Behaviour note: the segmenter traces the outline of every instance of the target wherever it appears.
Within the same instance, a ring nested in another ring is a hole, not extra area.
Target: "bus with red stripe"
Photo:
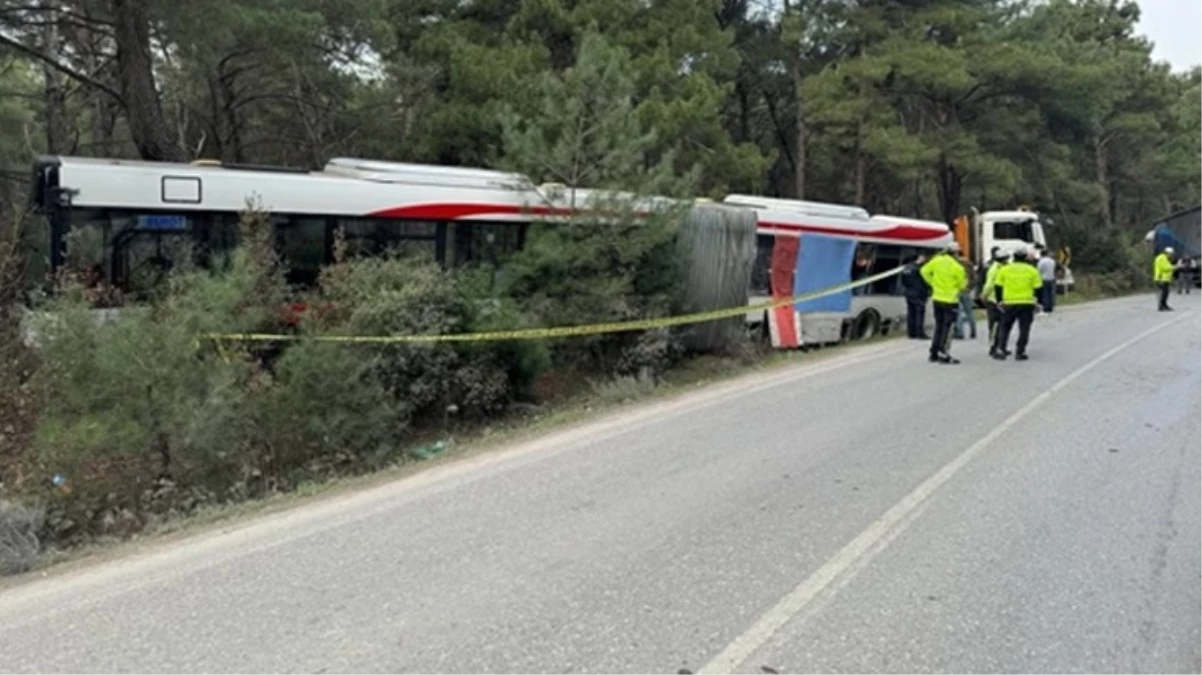
[[[143,279],[152,279],[185,257],[204,265],[225,255],[236,245],[239,215],[251,204],[268,213],[278,250],[287,263],[290,283],[312,285],[322,267],[333,261],[334,232],[341,231],[350,256],[374,255],[393,250],[422,255],[447,268],[473,262],[499,262],[524,245],[530,222],[565,217],[581,211],[595,193],[535,185],[523,175],[484,169],[435,166],[335,157],[319,171],[199,162],[190,164],[73,157],[44,157],[35,162],[32,199],[46,230],[35,238],[34,258],[45,258],[52,273],[66,264],[68,256],[114,287],[136,291]],[[944,247],[951,239],[946,224],[869,214],[859,207],[729,194],[722,203],[757,213],[758,246],[749,301],[772,297],[770,263],[776,244],[815,235],[856,242],[856,255],[849,280],[898,266],[906,255]],[[905,314],[898,279],[894,277],[855,290],[849,312],[807,314],[789,345],[867,337],[889,330]],[[771,323],[771,317],[748,315],[749,323]]]
[[[730,195],[723,202],[753,209],[757,215],[757,254],[752,276],[751,303],[794,296],[799,287],[822,288],[878,275],[900,267],[909,258],[920,255],[928,256],[952,243],[952,233],[945,223],[881,215],[873,216],[859,207],[786,199],[774,199],[745,195]],[[845,306],[833,311],[796,311],[792,309],[748,314],[747,321],[760,326],[776,347],[790,347],[868,339],[904,327],[906,310],[899,274],[853,288]],[[848,267],[823,270],[815,265],[799,265],[799,256],[807,238],[815,242],[814,236],[847,241],[852,260]],[[805,279],[807,275],[823,277],[819,279]]]

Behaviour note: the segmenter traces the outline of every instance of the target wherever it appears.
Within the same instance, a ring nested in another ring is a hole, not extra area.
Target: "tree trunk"
[[[1099,136],[1095,138],[1094,146],[1096,178],[1101,192],[1099,203],[1099,214],[1103,223],[1108,226],[1112,225],[1113,219],[1108,163],[1106,153],[1106,140]]]
[[[750,104],[750,96],[745,83],[740,80],[735,87],[736,96],[739,104],[739,124],[738,122],[739,136],[736,142],[745,143],[751,141]]]
[[[142,159],[156,161],[182,161],[183,153],[174,141],[164,115],[154,76],[149,33],[149,14],[146,0],[112,0],[117,62],[117,79],[133,142]]]
[[[951,226],[959,215],[962,185],[962,176],[953,164],[949,162],[947,156],[941,154],[938,161],[938,182],[941,212],[945,223]]]
[[[864,206],[865,196],[865,186],[867,167],[867,158],[864,153],[862,147],[862,131],[857,128],[857,137],[855,146],[854,203],[858,206]]]
[[[804,200],[806,195],[806,176],[808,131],[806,122],[805,109],[802,91],[802,79],[800,57],[798,53],[798,45],[789,45],[784,45],[787,54],[786,62],[794,93],[796,117],[794,140],[794,194],[797,199]],[[784,42],[784,22],[792,10],[789,0],[784,0],[783,7],[781,42]],[[800,7],[796,9],[800,12]]]
[[[796,111],[795,148],[794,152],[795,162],[794,186],[796,198],[803,201],[806,196],[806,175],[808,131],[806,121],[804,101],[802,97],[800,65],[795,58],[790,60],[790,68],[796,95]]]
[[[90,90],[88,95],[91,112],[91,136],[89,145],[93,155],[101,157],[111,157],[113,153],[113,137],[120,104],[110,96],[100,90]],[[95,49],[87,49],[85,58],[89,73],[100,73],[100,60],[97,56]]]
[[[45,133],[46,149],[47,154],[62,154],[66,148],[69,131],[65,118],[66,92],[63,74],[43,62]],[[52,0],[46,0],[41,6],[47,10],[46,21],[41,32],[42,49],[47,58],[57,62],[61,57],[62,46],[57,24],[57,8]]]

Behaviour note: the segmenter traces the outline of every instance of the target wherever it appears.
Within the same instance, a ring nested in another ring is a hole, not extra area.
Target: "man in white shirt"
[[[1056,292],[1056,263],[1049,250],[1043,249],[1037,263],[1037,267],[1043,286],[1039,289],[1041,304],[1045,312],[1052,312],[1054,307]]]

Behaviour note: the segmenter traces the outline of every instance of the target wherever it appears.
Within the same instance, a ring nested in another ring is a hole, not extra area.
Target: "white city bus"
[[[322,266],[332,262],[334,234],[341,227],[351,255],[372,255],[391,249],[424,255],[447,267],[475,261],[498,261],[523,245],[530,221],[570,215],[577,204],[587,202],[588,190],[565,196],[551,186],[536,186],[524,176],[505,172],[340,158],[330,160],[321,171],[199,163],[185,164],[74,157],[42,157],[34,164],[34,207],[45,216],[46,231],[32,257],[47,259],[52,273],[71,258],[73,268],[89,268],[109,284],[137,296],[139,289],[185,259],[207,266],[222,258],[237,244],[237,220],[251,198],[270,214],[277,247],[288,265],[288,281],[301,285],[312,284]],[[757,213],[759,248],[750,294],[752,303],[767,295],[768,259],[775,237],[799,237],[804,231],[852,239],[859,244],[852,279],[894,268],[909,254],[941,248],[952,239],[944,224],[872,215],[858,207],[730,194],[723,203]],[[850,313],[805,315],[806,341],[813,344],[867,338],[904,321],[905,308],[897,276],[855,291]],[[748,318],[752,324],[765,321],[763,313]]]
[[[546,218],[559,210],[547,203],[525,177],[503,172],[333,158],[321,172],[202,163],[179,164],[68,157],[41,158],[35,165],[33,204],[45,217],[47,250],[41,252],[55,271],[71,256],[74,263],[92,269],[117,288],[135,287],[140,271],[172,267],[185,254],[204,266],[236,246],[238,218],[250,199],[269,212],[279,250],[288,263],[291,283],[313,283],[321,266],[332,261],[334,232],[342,227],[351,255],[375,254],[392,247],[427,256],[445,266],[499,257],[522,246],[531,214]]]
[[[752,304],[770,299],[770,266],[773,248],[779,237],[797,238],[806,233],[821,234],[856,241],[856,252],[848,280],[877,275],[899,267],[909,256],[921,254],[928,256],[952,243],[952,234],[946,223],[881,215],[871,216],[865,209],[851,206],[794,200],[772,199],[746,195],[732,195],[724,199],[726,203],[752,208],[757,213],[758,251],[753,273]],[[867,339],[905,325],[906,308],[899,275],[895,275],[853,290],[850,310],[846,312],[806,313],[798,318],[801,344],[822,344]],[[767,325],[768,316],[764,311],[747,315],[747,323]]]

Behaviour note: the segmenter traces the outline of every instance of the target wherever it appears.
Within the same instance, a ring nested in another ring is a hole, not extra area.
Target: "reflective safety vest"
[[[1019,262],[1015,261],[1001,268],[996,277],[996,284],[1002,288],[1002,303],[1006,305],[1034,305],[1036,301],[1036,292],[1043,284],[1041,277],[1036,267],[1026,262]]]
[[[986,273],[984,283],[981,294],[984,302],[995,304],[998,302],[996,295],[996,290],[997,286],[996,282],[997,276],[1000,270],[1005,267],[1007,263],[994,261],[990,265]]]
[[[1174,266],[1167,254],[1162,252],[1155,258],[1153,268],[1153,278],[1155,283],[1167,283],[1172,282]]]
[[[920,271],[921,276],[932,289],[932,301],[947,304],[958,304],[960,292],[967,287],[967,275],[963,266],[960,261],[943,251],[923,265]]]

